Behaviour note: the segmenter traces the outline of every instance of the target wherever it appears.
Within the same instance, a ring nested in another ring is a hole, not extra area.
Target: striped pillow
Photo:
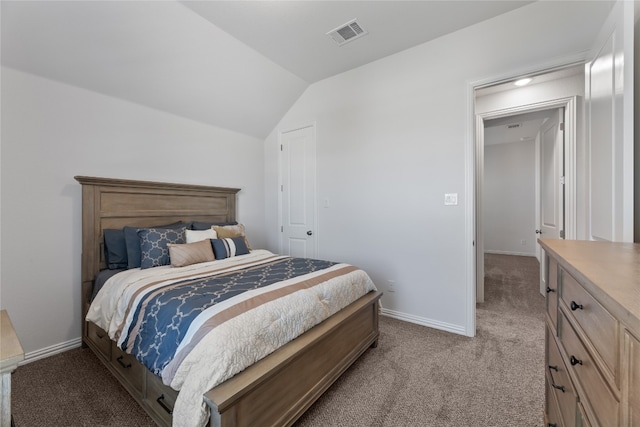
[[[223,259],[239,255],[249,254],[249,250],[244,237],[231,237],[233,238],[211,239],[211,243],[216,259]]]

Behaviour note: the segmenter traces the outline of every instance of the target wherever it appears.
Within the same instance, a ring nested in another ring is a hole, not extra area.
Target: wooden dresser
[[[539,239],[545,252],[546,308],[546,376],[545,427],[559,426],[640,426],[640,244]]]

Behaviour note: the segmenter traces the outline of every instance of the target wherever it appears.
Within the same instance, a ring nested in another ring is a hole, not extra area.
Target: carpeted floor
[[[489,255],[485,257],[485,302],[477,307],[477,337],[468,338],[381,316],[379,346],[366,352],[296,423],[296,427],[365,426],[457,426],[542,426],[544,392],[544,299],[538,290],[538,264],[536,258]],[[13,375],[12,407],[17,426],[154,426],[152,422],[88,349],[77,349],[22,366]]]
[[[539,264],[535,258],[498,255],[485,255],[485,302],[477,306],[477,337],[468,338],[382,317],[380,345],[376,350],[367,352],[297,423],[297,427],[344,426],[435,426],[439,427],[484,426],[541,426],[543,422],[544,376],[544,298],[539,292]]]

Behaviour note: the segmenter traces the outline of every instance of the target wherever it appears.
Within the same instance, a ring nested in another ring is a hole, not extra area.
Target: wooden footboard
[[[370,347],[375,346],[379,337],[378,322],[378,301],[382,294],[378,292],[371,292],[270,355],[205,394],[204,399],[211,411],[210,425],[215,427],[266,426],[290,426],[315,402],[330,385]],[[86,343],[131,395],[160,427],[172,425],[171,411],[178,393],[165,385],[133,357],[121,351],[109,338],[106,333],[91,323],[87,323]]]
[[[211,409],[210,427],[269,426],[288,426],[294,423],[347,368],[368,348],[377,344],[378,336],[378,301],[382,294],[378,292],[371,292],[343,310],[233,378],[205,393],[205,400]]]

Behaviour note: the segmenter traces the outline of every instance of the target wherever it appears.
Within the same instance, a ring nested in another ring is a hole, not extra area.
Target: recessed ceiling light
[[[519,86],[524,86],[531,82],[532,80],[532,78],[522,78],[524,79],[520,79],[514,82],[514,85]]]

